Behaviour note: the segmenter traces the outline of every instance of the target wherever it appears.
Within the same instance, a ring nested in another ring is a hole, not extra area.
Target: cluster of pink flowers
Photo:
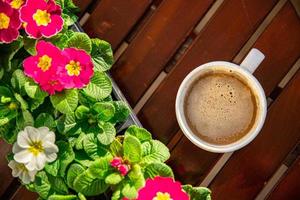
[[[122,176],[126,176],[130,169],[130,165],[120,157],[114,157],[112,161],[110,162],[111,166],[118,170]]]
[[[82,88],[88,84],[94,72],[93,69],[93,64],[90,56],[83,50],[78,49],[74,48],[66,48],[61,50],[52,44],[41,40],[37,43],[36,48],[37,54],[29,57],[24,60],[23,65],[25,74],[33,79],[37,83],[39,84],[42,89],[52,95],[64,89],[78,88]]]
[[[55,0],[0,0],[0,43],[9,43],[15,40],[19,37],[19,31],[22,23],[25,31],[29,36],[33,38],[48,37],[55,35],[62,30],[63,26],[62,11],[60,6],[55,3]]]

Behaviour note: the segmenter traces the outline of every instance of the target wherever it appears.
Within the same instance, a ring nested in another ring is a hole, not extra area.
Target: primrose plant
[[[125,102],[117,101],[112,95],[112,82],[107,73],[113,63],[113,53],[109,43],[99,39],[92,39],[86,34],[73,31],[72,27],[77,19],[76,13],[78,9],[71,0],[0,0],[0,137],[12,146],[12,152],[7,156],[8,165],[12,172],[12,176],[18,178],[24,187],[39,195],[39,199],[60,200],[83,200],[91,198],[121,200],[210,200],[210,189],[199,187],[194,187],[176,182],[171,168],[165,163],[170,156],[168,148],[158,140],[154,140],[149,132],[143,128],[131,125],[123,134],[117,134],[116,127],[127,120],[130,110]]]

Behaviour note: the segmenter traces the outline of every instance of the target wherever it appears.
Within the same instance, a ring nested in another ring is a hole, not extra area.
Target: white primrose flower
[[[11,160],[8,165],[12,170],[12,173],[13,177],[19,177],[25,185],[26,184],[27,184],[34,181],[37,170],[34,170],[30,171],[26,168],[24,164],[16,162],[15,160]]]
[[[14,160],[20,163],[23,163],[29,171],[35,170],[39,170],[43,169],[46,163],[56,160],[57,156],[58,148],[55,144],[55,134],[46,127],[35,128],[30,126],[26,126],[24,130],[19,132],[18,135],[17,140],[13,146]]]

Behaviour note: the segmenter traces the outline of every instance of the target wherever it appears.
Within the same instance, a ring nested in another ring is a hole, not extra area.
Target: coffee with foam
[[[223,145],[230,144],[239,140],[249,132],[255,123],[257,115],[257,101],[254,93],[246,81],[231,71],[215,70],[201,75],[197,80],[192,83],[185,98],[184,108],[184,112],[186,116],[187,122],[195,135],[196,135],[201,139],[212,144]]]

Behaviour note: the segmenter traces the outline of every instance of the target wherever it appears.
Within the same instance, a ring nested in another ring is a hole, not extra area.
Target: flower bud
[[[127,165],[123,164],[122,164],[118,166],[118,169],[122,176],[123,174],[123,176],[127,175],[128,171],[129,173],[129,167]]]
[[[117,167],[122,164],[122,158],[120,157],[114,157],[112,161],[110,163],[112,167]]]

